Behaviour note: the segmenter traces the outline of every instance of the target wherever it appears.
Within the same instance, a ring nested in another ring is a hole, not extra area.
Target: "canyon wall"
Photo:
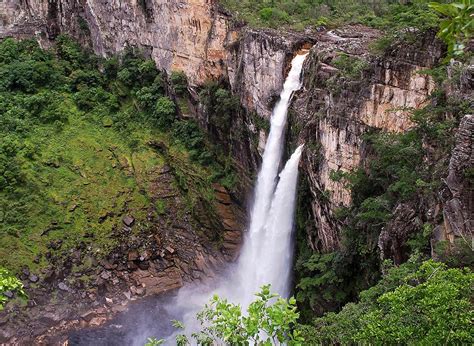
[[[304,86],[293,104],[291,126],[294,141],[307,143],[302,167],[311,192],[311,211],[310,216],[313,220],[313,225],[308,232],[308,241],[315,250],[326,252],[339,248],[340,226],[333,213],[340,207],[348,207],[351,203],[351,193],[343,180],[332,179],[332,174],[352,171],[364,164],[367,154],[362,135],[371,129],[378,129],[391,132],[404,131],[413,125],[409,117],[410,110],[423,107],[434,88],[434,83],[431,77],[420,72],[433,66],[441,55],[441,45],[432,37],[426,37],[409,48],[401,49],[396,48],[378,59],[369,59],[369,45],[381,35],[375,30],[358,26],[350,26],[320,36],[316,45],[312,48],[305,67]],[[366,66],[362,68],[358,77],[346,78],[334,64],[335,58],[340,54],[345,54],[353,59],[350,63],[365,62]]]
[[[209,79],[226,81],[239,98],[244,109],[234,127],[245,127],[260,139],[260,148],[265,138],[265,130],[257,130],[250,114],[255,113],[267,119],[282,87],[289,62],[295,51],[309,44],[314,44],[305,63],[303,76],[304,84],[290,108],[289,143],[306,143],[301,165],[301,177],[309,188],[309,209],[304,211],[308,220],[306,232],[307,242],[316,252],[329,252],[339,248],[341,225],[335,215],[338,208],[350,206],[353,197],[344,182],[331,177],[337,172],[350,172],[367,164],[368,152],[363,137],[367,132],[376,129],[391,132],[401,132],[413,127],[408,111],[425,106],[435,85],[431,76],[419,73],[434,66],[442,56],[442,47],[433,35],[427,35],[410,46],[396,46],[377,58],[370,57],[369,46],[382,34],[376,30],[360,26],[350,26],[329,32],[302,34],[250,29],[237,22],[213,0],[124,0],[48,0],[4,0],[0,5],[0,37],[35,37],[46,47],[62,32],[70,34],[102,56],[122,51],[126,46],[140,46],[153,58],[159,68],[168,71],[184,71],[188,77],[192,92]],[[133,266],[136,285],[160,286],[155,283],[161,280],[173,289],[185,282],[211,275],[213,265],[220,266],[224,260],[233,260],[237,255],[244,221],[231,215],[237,208],[225,190],[217,189],[219,229],[223,230],[223,249],[216,258],[209,256],[216,250],[193,249],[199,235],[179,224],[162,237],[171,244],[162,244],[163,253],[150,260],[151,270],[141,270],[143,253],[129,251],[124,264]],[[454,241],[459,238],[472,236],[469,223],[472,218],[472,188],[462,176],[467,164],[472,166],[472,116],[466,116],[462,121],[449,169],[443,203],[436,207],[443,217],[442,225],[435,229],[435,241]],[[397,257],[397,242],[403,240],[409,230],[420,225],[415,206],[400,205],[394,212],[393,220],[382,233],[379,240],[379,249],[388,257]],[[366,63],[358,78],[345,78],[334,62],[341,52]],[[248,138],[242,139],[242,135],[233,139],[241,144],[234,156],[248,173],[257,166],[242,161],[258,157]],[[106,262],[98,275],[105,271],[111,287],[116,276]],[[155,266],[163,258],[173,258],[172,265],[163,269]],[[178,246],[190,252],[176,251]]]
[[[302,47],[314,44],[304,68],[304,86],[295,99],[290,114],[291,141],[307,143],[301,168],[307,180],[311,196],[309,217],[312,221],[308,231],[308,242],[314,250],[326,252],[339,248],[340,225],[334,215],[337,208],[351,205],[351,193],[343,181],[330,178],[333,173],[349,172],[364,164],[367,157],[363,136],[367,131],[375,129],[391,132],[402,132],[413,126],[409,116],[410,110],[423,108],[435,86],[432,77],[421,72],[434,66],[441,57],[442,47],[433,34],[424,36],[409,46],[396,46],[375,60],[369,52],[369,45],[382,35],[378,31],[361,26],[351,26],[328,32],[300,34],[264,29],[251,29],[236,21],[214,0],[133,1],[75,0],[26,1],[20,0],[8,0],[2,3],[0,37],[36,37],[45,46],[59,34],[63,32],[73,35],[85,44],[90,45],[97,54],[106,55],[122,51],[126,46],[140,46],[153,58],[160,69],[185,72],[188,77],[191,90],[211,79],[225,81],[239,98],[246,114],[240,114],[231,131],[238,127],[241,138],[242,128],[258,138],[258,147],[262,149],[265,139],[265,129],[257,129],[250,114],[255,113],[267,119],[282,87],[289,62],[294,52]],[[341,77],[339,68],[333,62],[340,53],[367,63],[358,79]],[[242,170],[255,170],[258,155],[247,138],[234,145],[234,155],[242,164]],[[239,142],[236,135],[228,141]],[[198,102],[197,93],[192,92],[194,99]]]
[[[233,40],[233,33],[229,26],[229,16],[221,11],[217,11],[213,1],[201,0],[152,1],[148,0],[139,1],[131,0],[124,1],[78,0],[27,1],[15,0],[7,0],[8,11],[3,20],[3,27],[0,31],[0,36],[39,36],[45,43],[49,39],[53,39],[60,33],[64,32],[87,41],[97,54],[104,56],[111,53],[119,52],[128,46],[139,46],[146,49],[156,62],[158,68],[168,70],[181,70],[185,72],[192,83],[199,83],[209,78],[217,78],[224,73],[226,53],[225,42]]]
[[[61,33],[70,34],[92,48],[96,54],[104,56],[119,52],[129,46],[137,46],[143,48],[155,61],[159,69],[169,71],[182,71],[186,73],[191,86],[201,85],[209,79],[217,80],[221,78],[229,81],[234,91],[240,95],[242,103],[247,109],[269,118],[272,106],[282,87],[286,68],[292,56],[292,52],[308,40],[302,35],[285,33],[269,30],[251,30],[232,20],[231,16],[213,0],[174,0],[144,1],[128,0],[124,1],[84,0],[53,0],[49,1],[31,0],[6,0],[1,3],[0,25],[0,37],[35,37],[46,47]]]

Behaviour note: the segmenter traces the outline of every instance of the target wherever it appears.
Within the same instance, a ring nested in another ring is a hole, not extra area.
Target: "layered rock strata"
[[[434,83],[431,77],[420,72],[431,67],[441,55],[441,46],[435,41],[433,36],[424,38],[412,47],[404,49],[397,47],[380,58],[369,59],[369,45],[381,35],[375,30],[359,26],[351,26],[338,30],[322,34],[311,51],[304,69],[304,85],[292,107],[292,131],[296,142],[303,142],[307,144],[303,162],[304,175],[307,177],[312,198],[311,203],[313,223],[312,231],[308,235],[308,239],[313,248],[326,252],[339,248],[339,233],[340,226],[334,217],[334,211],[341,207],[348,207],[351,203],[351,193],[343,180],[332,179],[332,174],[339,172],[351,172],[361,165],[367,155],[362,135],[372,128],[393,132],[403,131],[413,126],[409,116],[411,110],[423,107],[434,88]],[[366,67],[361,69],[359,77],[346,78],[333,61],[343,53],[354,61],[366,61]]]

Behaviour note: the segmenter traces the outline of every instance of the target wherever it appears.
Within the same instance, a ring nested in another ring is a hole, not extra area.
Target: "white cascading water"
[[[264,242],[261,246],[254,263],[258,263],[251,276],[254,280],[250,284],[246,282],[246,291],[250,298],[254,298],[253,294],[258,291],[260,286],[270,283],[272,286],[272,291],[278,293],[283,297],[288,298],[290,293],[290,289],[291,267],[293,255],[292,232],[294,224],[294,217],[298,171],[298,166],[303,148],[303,144],[295,150],[295,151],[287,162],[284,168],[280,174],[280,179],[273,197],[269,214],[263,231],[264,235]]]
[[[250,217],[250,226],[239,259],[235,274],[240,288],[238,293],[239,297],[238,302],[245,306],[254,299],[254,295],[263,284],[271,284],[274,292],[281,295],[287,293],[276,290],[280,282],[287,279],[279,275],[278,270],[283,262],[288,268],[292,265],[288,262],[284,262],[288,254],[291,255],[291,236],[286,243],[281,245],[286,247],[279,252],[272,248],[274,244],[268,240],[275,237],[274,232],[287,232],[290,236],[292,229],[272,229],[268,222],[270,209],[274,195],[278,172],[282,156],[288,108],[292,94],[301,87],[300,75],[306,55],[298,55],[293,59],[291,69],[286,80],[278,102],[274,108],[271,120],[271,127],[264,151],[261,170],[259,172],[254,194],[254,202]],[[285,225],[290,219],[293,223],[293,212],[290,214],[286,213],[277,216]],[[282,192],[287,195],[282,198],[294,199],[295,190]],[[295,173],[297,176],[297,164]],[[300,147],[297,152],[301,151]]]
[[[278,175],[282,157],[288,108],[292,94],[301,87],[300,75],[307,53],[295,57],[292,61],[292,65],[279,100],[274,109],[271,120],[271,127],[265,148],[262,163],[254,193],[254,201],[250,216],[250,223],[237,264],[230,269],[229,273],[218,281],[217,286],[212,287],[200,286],[189,286],[180,290],[174,302],[167,308],[171,311],[178,312],[183,315],[182,319],[186,328],[187,335],[200,328],[195,318],[196,315],[215,293],[231,302],[240,304],[244,310],[255,297],[255,293],[259,291],[262,285],[271,284],[271,291],[284,297],[288,297],[292,262],[292,238],[298,170],[298,166],[303,146],[298,147],[292,155],[281,172],[279,182]]]

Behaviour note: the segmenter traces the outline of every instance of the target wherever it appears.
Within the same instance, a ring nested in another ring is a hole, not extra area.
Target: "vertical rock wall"
[[[294,51],[310,40],[307,36],[280,32],[273,30],[256,30],[248,29],[233,21],[230,15],[213,0],[111,0],[51,0],[47,1],[35,0],[3,0],[1,17],[0,38],[10,36],[21,38],[35,37],[46,47],[59,33],[66,33],[77,38],[87,45],[91,46],[96,53],[103,56],[119,52],[128,46],[142,47],[155,61],[160,70],[185,72],[191,85],[201,85],[209,79],[224,79],[230,82],[233,91],[239,94],[243,105],[248,111],[255,112],[264,117],[269,118],[273,104],[283,85],[286,69]]]
[[[431,67],[441,54],[441,47],[435,43],[434,36],[424,39],[410,47],[399,47],[381,58],[369,60],[368,45],[381,35],[377,31],[359,26],[352,26],[322,35],[312,49],[305,68],[304,87],[293,104],[292,131],[296,140],[307,144],[304,160],[303,169],[308,180],[312,197],[311,205],[313,222],[308,238],[313,248],[323,251],[329,251],[339,248],[339,226],[333,215],[338,207],[351,205],[351,194],[342,181],[336,181],[330,178],[333,172],[351,172],[362,164],[366,155],[362,134],[373,128],[397,132],[406,130],[413,125],[409,118],[409,110],[423,107],[435,86],[431,77],[420,72]],[[353,79],[341,77],[335,78],[339,71],[333,62],[336,56],[341,53],[367,61],[367,67],[360,78]]]
[[[48,1],[32,0],[28,1],[8,0],[10,10],[5,17],[3,26],[0,30],[0,37],[11,36],[23,37],[39,35],[46,39],[52,39],[62,31],[77,37],[89,36],[91,45],[97,54],[104,55],[121,51],[128,45],[146,47],[160,69],[170,70],[182,70],[187,74],[191,83],[200,83],[206,79],[219,77],[224,73],[226,53],[225,42],[232,39],[228,15],[216,8],[213,0],[175,0],[171,1],[161,0],[156,1],[146,0],[107,1],[101,0],[52,0]]]

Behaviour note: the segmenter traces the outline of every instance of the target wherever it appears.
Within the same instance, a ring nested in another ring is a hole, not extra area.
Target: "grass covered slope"
[[[120,59],[100,60],[95,56],[80,49],[78,45],[66,37],[59,37],[54,50],[44,51],[33,41],[17,41],[6,39],[0,42],[0,170],[0,265],[18,273],[25,265],[34,272],[46,266],[50,258],[59,255],[64,256],[81,242],[97,257],[105,255],[120,241],[113,232],[120,226],[125,215],[133,215],[136,221],[132,232],[141,232],[149,227],[150,213],[157,216],[165,212],[166,206],[162,201],[152,201],[148,192],[152,174],[165,165],[172,166],[176,175],[184,175],[176,183],[183,193],[191,210],[198,201],[207,200],[212,204],[211,182],[224,176],[195,122],[177,120],[175,103],[165,95],[164,76],[157,71],[153,63],[128,50]],[[167,149],[165,153],[159,151],[149,143],[158,143]],[[205,178],[195,182],[190,180],[193,175]]]

